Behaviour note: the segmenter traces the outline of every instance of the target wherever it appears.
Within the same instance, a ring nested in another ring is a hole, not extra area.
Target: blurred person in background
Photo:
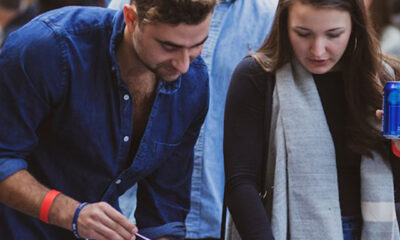
[[[0,0],[0,50],[9,34],[17,29],[29,21],[37,15],[37,9],[27,1],[19,0]]]
[[[393,0],[393,8],[392,12],[393,12],[392,16],[393,22],[396,26],[400,26],[400,0]]]
[[[366,6],[374,28],[380,41],[380,46],[383,53],[391,56],[400,59],[400,30],[393,21],[393,10],[394,4],[393,0],[363,0]]]

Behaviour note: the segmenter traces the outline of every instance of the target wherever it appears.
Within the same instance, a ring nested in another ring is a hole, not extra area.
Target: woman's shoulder
[[[255,72],[268,74],[269,73],[265,71],[256,59],[252,56],[247,56],[241,60],[237,66],[237,69],[244,71],[251,72]]]
[[[237,66],[234,72],[231,80],[230,87],[231,93],[236,93],[240,92],[240,95],[253,96],[263,96],[267,90],[270,92],[269,90],[273,89],[275,84],[275,74],[265,71],[253,56],[248,56],[243,59]]]
[[[276,77],[275,76],[274,74],[265,70],[254,57],[250,56],[248,56],[241,60],[241,61],[237,66],[234,73],[234,76],[242,78],[244,77],[246,78],[255,79],[272,80]]]

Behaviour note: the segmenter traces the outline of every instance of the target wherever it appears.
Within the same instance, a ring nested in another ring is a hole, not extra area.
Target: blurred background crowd
[[[26,23],[35,16],[41,13],[54,9],[66,6],[92,6],[107,7],[111,0],[0,0],[0,49],[9,33]],[[400,56],[400,47],[396,47],[400,39],[400,0],[365,0],[366,4],[369,8],[374,25],[382,43],[382,51],[398,57]]]

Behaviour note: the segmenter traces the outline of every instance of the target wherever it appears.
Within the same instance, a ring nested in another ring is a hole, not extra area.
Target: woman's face
[[[316,8],[309,4],[303,4],[299,1],[295,1],[289,9],[288,30],[290,41],[295,55],[301,64],[310,72],[314,74],[322,74],[332,70],[342,57],[348,44],[352,29],[351,15],[346,11],[327,8]]]

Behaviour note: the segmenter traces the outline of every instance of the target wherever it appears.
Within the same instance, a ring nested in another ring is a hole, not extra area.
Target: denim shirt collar
[[[122,9],[115,14],[113,21],[113,28],[110,41],[110,46],[109,51],[112,61],[112,68],[116,74],[119,84],[126,85],[122,82],[122,78],[120,72],[118,61],[116,56],[116,50],[122,40],[125,27],[125,23]],[[169,82],[165,81],[161,79],[158,79],[158,91],[163,94],[169,95],[174,93],[180,89],[181,83],[182,75],[180,75],[177,80]]]

